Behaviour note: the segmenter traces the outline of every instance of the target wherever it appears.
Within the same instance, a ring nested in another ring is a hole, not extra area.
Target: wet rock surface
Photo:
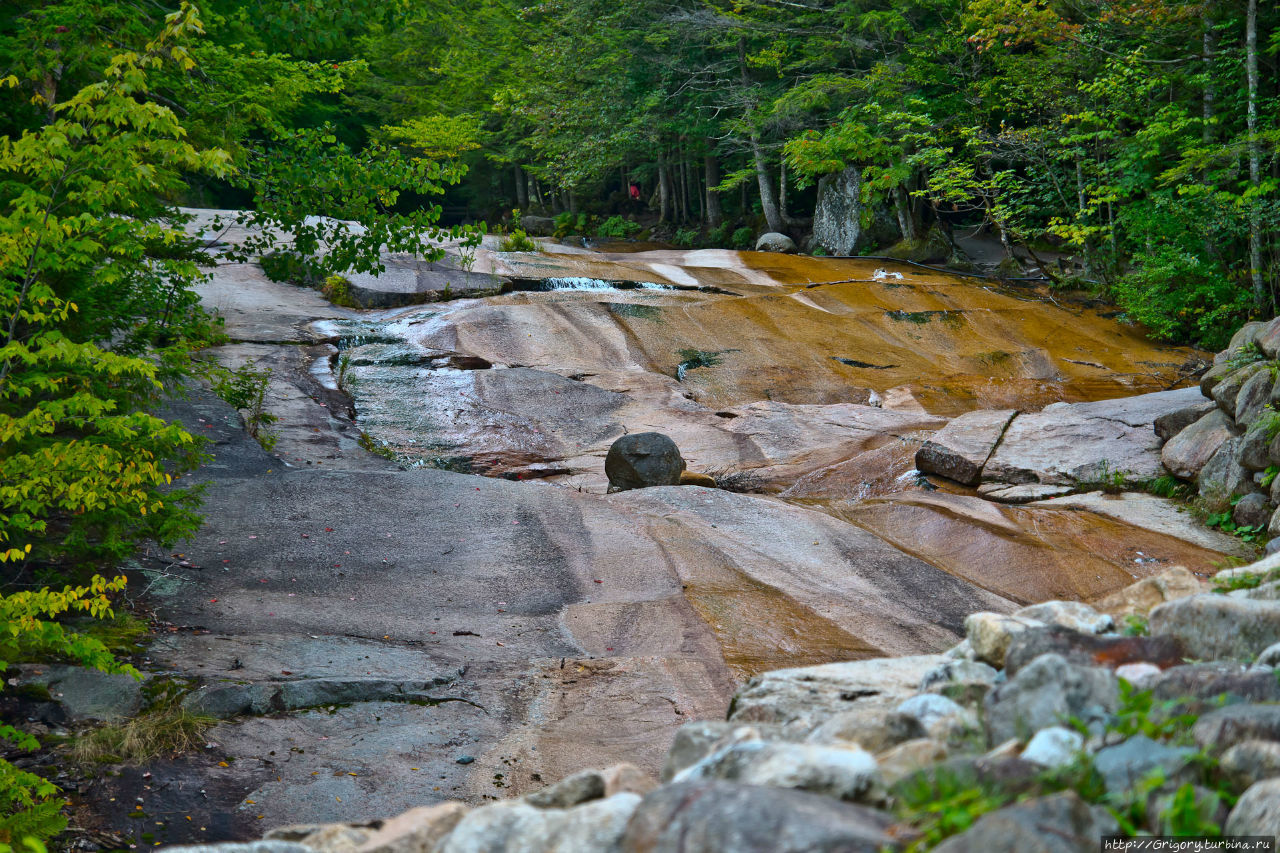
[[[988,454],[1011,472],[1006,484],[1077,487],[1115,459],[1052,446],[1053,424],[1032,410],[1066,400],[1051,418],[1125,451],[1137,475],[1159,462],[1154,419],[1194,404],[1183,390],[1094,403],[1165,387],[1196,354],[1152,345],[1087,309],[1075,315],[1023,294],[881,262],[718,251],[501,255],[488,245],[476,254],[475,273],[540,284],[537,290],[363,313],[329,306],[314,291],[266,282],[255,265],[221,265],[204,299],[225,312],[234,344],[214,356],[273,367],[268,406],[283,416],[274,454],[236,439],[236,415],[201,394],[173,409],[196,429],[221,439],[206,470],[208,525],[147,596],[160,618],[188,628],[154,646],[154,663],[196,681],[191,704],[223,699],[207,753],[183,759],[186,784],[202,784],[229,818],[209,832],[166,828],[157,841],[250,837],[247,826],[377,822],[410,808],[522,795],[583,770],[628,760],[656,779],[680,725],[727,716],[788,761],[749,767],[733,729],[690,739],[682,770],[727,749],[720,774],[748,774],[755,786],[712,778],[638,792],[513,805],[458,821],[490,828],[443,842],[472,850],[470,838],[524,837],[532,849],[556,849],[566,837],[607,849],[663,849],[673,825],[709,850],[754,849],[881,849],[889,816],[835,799],[871,797],[873,770],[892,749],[897,773],[968,740],[990,681],[984,672],[949,668],[920,700],[925,674],[940,671],[972,612],[1003,614],[1045,599],[1095,600],[1175,564],[1207,568],[1223,551],[1167,522],[1150,531],[1086,507],[998,506],[976,495],[934,492],[913,468],[918,449],[951,418],[978,409],[1020,410]],[[657,486],[605,496],[607,450],[621,435],[661,431],[719,489]],[[166,790],[147,805],[168,827],[179,826],[189,803]],[[1041,344],[1069,322],[1072,348],[1057,353]],[[865,774],[842,777],[830,757],[856,755]],[[896,729],[838,715],[900,714]],[[948,550],[973,532],[982,560]],[[1009,432],[1023,418],[1025,437],[1011,443]],[[701,794],[669,800],[672,788]]]

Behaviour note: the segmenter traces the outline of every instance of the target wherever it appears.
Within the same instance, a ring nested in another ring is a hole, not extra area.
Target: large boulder
[[[381,827],[370,835],[358,849],[356,853],[420,853],[431,850],[439,841],[448,835],[468,811],[468,807],[459,802],[450,801],[429,806],[416,807],[384,822]]]
[[[1223,411],[1234,417],[1236,405],[1240,392],[1247,382],[1256,374],[1267,369],[1267,365],[1260,362],[1254,362],[1235,369],[1224,377],[1214,386],[1209,394]]]
[[[1258,782],[1245,791],[1228,817],[1224,830],[1226,835],[1251,836],[1262,836],[1270,838],[1273,844],[1276,836],[1280,835],[1280,777]]]
[[[1026,630],[1012,640],[1005,657],[1005,671],[1008,676],[1014,676],[1024,667],[1042,655],[1050,653],[1060,655],[1071,663],[1087,666],[1106,666],[1112,668],[1132,663],[1148,662],[1163,666],[1174,666],[1182,663],[1186,655],[1184,645],[1175,637],[1129,637],[1114,635],[1098,636],[1076,631],[1058,624]]]
[[[925,441],[915,455],[915,465],[920,472],[937,474],[967,485],[976,484],[980,479],[983,467],[1002,437],[1007,426],[1017,412],[1013,410],[979,410],[960,415]]]
[[[40,686],[47,689],[51,698],[60,704],[71,719],[77,721],[120,722],[141,710],[144,703],[141,682],[128,674],[111,674],[88,668],[62,665],[22,667],[19,684]]]
[[[1132,615],[1145,616],[1155,607],[1165,602],[1199,594],[1205,591],[1205,584],[1193,573],[1184,566],[1174,566],[1157,575],[1140,580],[1094,603],[1097,609],[1119,619]]]
[[[855,744],[870,752],[880,752],[911,740],[925,738],[926,728],[917,715],[895,710],[866,708],[837,713],[811,731],[806,739],[811,744],[844,745]]]
[[[759,252],[770,252],[791,254],[796,252],[797,248],[793,240],[787,235],[777,232],[768,232],[761,235],[756,241],[755,250]]]
[[[1207,662],[1181,665],[1167,669],[1146,684],[1157,700],[1175,702],[1193,712],[1212,708],[1222,699],[1231,702],[1267,702],[1280,701],[1280,683],[1272,671],[1265,669],[1247,669],[1242,664],[1227,662]]]
[[[914,694],[924,674],[947,660],[943,655],[919,655],[896,658],[882,658],[772,671],[753,677],[737,693],[731,703],[729,719],[739,722],[781,723],[809,731],[836,713],[863,708],[891,709]]]
[[[1280,741],[1280,704],[1238,704],[1216,709],[1201,716],[1193,726],[1191,733],[1196,744],[1207,751],[1221,753],[1240,743],[1251,740]]]
[[[495,803],[472,811],[462,818],[445,840],[434,849],[439,853],[580,853],[584,851],[615,851],[630,819],[642,798],[633,793],[621,793],[606,799],[597,800],[569,809],[541,809],[518,800]]]
[[[1254,342],[1266,357],[1275,359],[1280,353],[1280,316],[1262,325],[1260,329],[1245,334],[1251,336]],[[1254,326],[1251,322],[1248,326]]]
[[[1238,427],[1247,427],[1257,419],[1269,401],[1275,384],[1275,376],[1269,368],[1255,372],[1242,386],[1235,400],[1234,419]]]
[[[1024,740],[1044,728],[1065,723],[1073,717],[1100,731],[1109,714],[1115,711],[1119,701],[1118,681],[1109,670],[1072,664],[1060,655],[1046,654],[1037,658],[987,695],[985,706],[989,740],[994,745],[1016,738]]]
[[[621,844],[621,853],[876,853],[897,846],[887,831],[895,819],[880,811],[797,790],[774,789],[715,780],[702,780],[663,786],[646,797],[631,818]]]
[[[819,181],[813,227],[813,241],[831,254],[842,256],[852,255],[860,238],[861,222],[860,169],[856,166],[849,166],[839,173],[823,176]]]
[[[1110,481],[1117,475],[1136,480],[1153,479],[1161,474],[1161,443],[1152,426],[1157,417],[1202,401],[1202,396],[1194,387],[1087,403],[1055,403],[1038,412],[1020,414],[1009,424],[1002,439],[983,468],[982,480],[995,482],[1073,485],[1083,482]]]
[[[1246,494],[1256,489],[1251,473],[1239,462],[1241,438],[1230,438],[1222,443],[1201,469],[1196,478],[1199,494],[1204,497],[1214,500],[1223,500],[1232,496]]]
[[[1203,594],[1166,603],[1153,610],[1150,616],[1150,630],[1153,635],[1168,635],[1181,640],[1190,657],[1205,660],[1252,658],[1280,639],[1280,602],[1274,601],[1244,599],[1215,594]]]
[[[1053,796],[1032,800],[1003,808],[983,816],[967,831],[944,841],[933,849],[938,853],[1025,853],[1030,850],[1039,853],[1097,853],[1102,836],[1118,833],[1118,825],[1109,812],[1101,806],[1091,806],[1070,790]]]
[[[1221,771],[1237,790],[1242,790],[1259,781],[1280,776],[1280,742],[1256,739],[1242,741],[1229,748],[1220,758],[1219,766]]]
[[[1004,667],[1006,654],[1015,637],[1030,629],[1043,627],[1044,623],[1035,619],[990,612],[977,612],[965,618],[966,637],[976,660],[987,664],[999,670]]]
[[[1167,441],[1206,415],[1217,409],[1216,403],[1211,400],[1207,399],[1191,403],[1178,409],[1171,411],[1156,418],[1153,423],[1154,431],[1161,440]]]
[[[624,434],[609,447],[605,462],[605,472],[608,477],[610,491],[622,491],[656,486],[677,485],[686,466],[677,446],[668,436],[654,432]]]
[[[880,778],[876,761],[871,754],[855,746],[835,747],[812,744],[750,742],[730,744],[677,774],[672,781],[681,782],[702,779],[718,779],[752,785],[803,790],[849,801],[865,799],[879,784]]]
[[[1179,432],[1167,441],[1161,449],[1161,461],[1165,468],[1176,476],[1186,479],[1194,479],[1223,444],[1234,435],[1233,424],[1226,414],[1215,406],[1213,410],[1203,415],[1192,424]]]
[[[1152,740],[1144,735],[1135,735],[1118,744],[1101,749],[1094,756],[1094,768],[1101,774],[1109,791],[1120,792],[1134,790],[1142,779],[1158,768],[1164,771],[1165,778],[1173,779],[1186,767],[1196,752],[1194,748],[1172,746]]]

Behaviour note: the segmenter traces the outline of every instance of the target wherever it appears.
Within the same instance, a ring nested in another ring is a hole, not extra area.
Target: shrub
[[[355,308],[361,307],[351,294],[351,283],[344,277],[336,274],[332,274],[325,278],[324,283],[321,288],[321,293],[331,304],[342,307]]]
[[[626,239],[638,233],[643,229],[640,224],[618,215],[610,217],[598,226],[596,235],[603,238]]]
[[[508,236],[503,238],[499,244],[499,251],[506,252],[533,252],[540,251],[540,247],[537,242],[529,238],[522,229],[516,229]]]
[[[733,233],[730,241],[733,248],[740,249],[749,249],[753,246],[754,238],[754,232],[752,228],[744,227],[736,229]]]
[[[677,229],[673,237],[673,243],[678,246],[684,248],[693,248],[696,244],[698,239],[699,233],[698,229],[692,228]]]

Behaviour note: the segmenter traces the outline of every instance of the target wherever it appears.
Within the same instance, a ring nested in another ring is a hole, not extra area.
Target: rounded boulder
[[[668,436],[655,432],[627,434],[615,441],[610,447],[605,460],[605,469],[611,492],[658,486],[677,485],[681,483],[681,475],[685,468],[685,463],[675,443]]]

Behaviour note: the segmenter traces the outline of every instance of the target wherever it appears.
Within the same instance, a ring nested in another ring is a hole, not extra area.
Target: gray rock
[[[1270,369],[1256,371],[1241,387],[1235,401],[1234,419],[1238,427],[1246,428],[1257,420],[1270,399],[1275,382],[1275,378]]]
[[[825,746],[815,744],[769,743],[755,741],[732,744],[721,749],[675,776],[672,782],[684,782],[703,779],[717,779],[751,785],[803,790],[847,801],[860,801],[875,796],[881,779],[874,756],[862,749]]]
[[[1274,741],[1280,741],[1280,705],[1268,704],[1241,704],[1219,708],[1201,716],[1192,727],[1192,735],[1196,743],[1206,750],[1219,753],[1243,741],[1256,739]]]
[[[1280,537],[1274,537],[1269,539],[1264,548],[1264,556],[1272,556],[1280,551]],[[1280,522],[1277,522],[1274,513],[1272,519],[1268,526],[1268,533],[1270,536],[1271,523],[1273,522],[1280,526]]]
[[[1246,494],[1256,490],[1250,472],[1239,463],[1239,450],[1240,438],[1230,438],[1223,442],[1201,469],[1196,478],[1199,494],[1203,497],[1214,499],[1223,499],[1236,495]]]
[[[1226,835],[1242,835],[1267,836],[1273,839],[1280,834],[1280,777],[1258,782],[1245,791],[1228,817],[1224,830]]]
[[[1280,536],[1280,507],[1270,517],[1267,522],[1267,530],[1268,536],[1275,537]],[[1276,479],[1280,482],[1280,476]]]
[[[573,774],[552,785],[524,796],[524,801],[538,808],[569,808],[588,802],[609,797],[619,793],[634,793],[642,796],[650,791],[655,785],[651,778],[634,765],[623,763],[602,770],[590,769]]]
[[[845,256],[852,255],[861,235],[861,200],[860,191],[861,173],[857,165],[846,168],[838,173],[824,176],[819,179],[813,226],[813,241],[832,255]]]
[[[499,802],[475,809],[462,818],[444,841],[437,846],[438,853],[582,853],[587,850],[609,853],[618,849],[628,821],[642,799],[635,793],[621,793],[606,799],[597,800],[569,809],[540,809],[521,801]]]
[[[767,232],[758,238],[755,245],[755,250],[759,252],[771,252],[791,254],[796,252],[797,248],[793,240],[787,235],[777,232]]]
[[[1104,779],[1108,790],[1118,792],[1132,790],[1144,777],[1157,768],[1163,770],[1167,779],[1174,779],[1183,769],[1196,751],[1189,747],[1177,747],[1164,744],[1142,735],[1135,735],[1119,744],[1101,749],[1094,755],[1094,766]]]
[[[1051,653],[1063,656],[1068,662],[1086,666],[1096,666],[1100,661],[1111,667],[1127,663],[1146,662],[1166,666],[1182,664],[1186,656],[1185,648],[1177,639],[1163,636],[1145,637],[1133,637],[1085,634],[1056,624],[1028,630],[1015,638],[1008,649],[1005,659],[1005,674],[1013,677],[1026,665],[1042,655]]]
[[[654,432],[626,434],[612,443],[608,451],[605,463],[605,470],[609,480],[611,492],[667,485],[678,485],[685,463],[675,443],[667,436]]]
[[[992,812],[982,817],[967,831],[944,841],[933,849],[939,853],[1025,853],[1030,850],[1039,853],[1096,853],[1102,836],[1118,833],[1116,821],[1103,807],[1091,807],[1073,792],[1067,791],[1053,796],[1032,800]]]
[[[1036,620],[1047,625],[1057,625],[1085,633],[1099,634],[1112,630],[1114,626],[1114,619],[1109,615],[1100,613],[1089,605],[1075,601],[1048,601],[1022,608],[1014,613],[1014,617]]]
[[[1235,524],[1243,526],[1262,527],[1268,525],[1273,514],[1272,509],[1266,495],[1259,493],[1252,493],[1242,497],[1233,509],[1232,517]]]
[[[1118,684],[1113,674],[1107,670],[1071,664],[1060,655],[1048,654],[1038,657],[1003,684],[998,685],[987,697],[985,704],[989,743],[994,745],[1013,738],[1026,739],[1043,728],[1064,723],[1074,716],[1100,732],[1110,714],[1117,708],[1119,699]]]
[[[947,660],[943,655],[921,655],[836,663],[767,672],[752,678],[737,693],[731,703],[729,719],[740,722],[786,723],[811,729],[835,713],[869,707],[887,710],[914,694],[924,673]]]
[[[1250,344],[1257,344],[1260,337],[1270,324],[1268,321],[1251,321],[1246,323],[1234,333],[1225,352],[1231,353]]]
[[[896,710],[900,713],[908,714],[917,718],[925,729],[932,729],[934,725],[948,718],[952,718],[964,714],[965,709],[949,698],[936,694],[926,693],[909,698],[897,706]]]
[[[42,685],[47,688],[52,698],[60,704],[73,721],[86,721],[119,722],[138,712],[143,707],[142,683],[128,674],[110,674],[83,667],[53,665],[25,669],[21,683]]]
[[[921,680],[919,690],[926,691],[953,682],[969,682],[992,683],[996,678],[997,670],[989,665],[978,661],[962,660],[953,660],[940,665],[928,671]]]
[[[1242,388],[1254,375],[1266,369],[1265,363],[1257,362],[1243,366],[1231,372],[1215,385],[1209,395],[1213,398],[1220,408],[1230,416],[1234,416],[1236,409],[1236,402]]]
[[[1111,479],[1118,474],[1130,480],[1151,479],[1162,474],[1160,441],[1152,429],[1155,418],[1203,399],[1194,387],[1087,403],[1054,403],[1037,412],[1019,414],[1008,426],[1001,441],[983,468],[983,480],[1013,484],[1034,483],[1068,486]]]
[[[646,797],[629,822],[621,847],[622,853],[877,853],[896,844],[885,832],[895,819],[880,811],[797,790],[773,789],[715,781],[701,781],[663,786]]]
[[[810,732],[805,741],[813,744],[834,745],[854,743],[871,752],[876,753],[910,740],[923,738],[926,734],[925,726],[916,716],[898,711],[869,708],[837,713]]]
[[[973,485],[979,481],[983,468],[1011,420],[1017,414],[1016,410],[979,410],[963,414],[951,421],[922,444],[915,457],[915,467],[922,472],[937,474],[967,485]]]
[[[1084,746],[1084,737],[1079,733],[1060,726],[1052,726],[1041,730],[1034,735],[1021,754],[1022,760],[1048,767],[1058,767],[1065,766],[1073,762]]]
[[[1072,486],[1031,483],[1016,485],[1009,485],[1002,483],[987,483],[978,487],[979,495],[989,500],[1001,503],[1017,505],[1061,497],[1071,494],[1073,490]]]
[[[1202,401],[1189,404],[1183,407],[1157,417],[1153,423],[1154,430],[1159,438],[1163,441],[1168,441],[1204,416],[1217,409],[1216,403],[1207,399]]]
[[[793,740],[784,731],[783,726],[760,723],[752,724],[711,720],[688,723],[677,730],[660,775],[661,782],[668,782],[679,772],[697,763],[727,743],[751,740]]]
[[[1280,685],[1270,669],[1248,669],[1237,663],[1218,662],[1191,664],[1170,668],[1146,684],[1158,701],[1173,701],[1191,713],[1202,713],[1217,707],[1220,698],[1225,697],[1228,702],[1265,702],[1280,701]]]
[[[1153,422],[1153,428],[1158,437],[1163,441],[1169,440],[1204,416],[1217,409],[1216,403],[1209,399],[1193,403],[1159,416]]]
[[[1267,647],[1264,651],[1259,654],[1254,666],[1257,668],[1267,668],[1274,669],[1280,666],[1280,642]]]
[[[340,677],[304,678],[288,681],[254,682],[217,682],[203,685],[183,698],[182,705],[191,712],[226,719],[242,715],[259,715],[326,706],[373,701],[404,701],[414,699],[429,700],[433,689],[448,684],[456,678],[456,672],[438,676],[429,681],[406,681],[373,677]]]
[[[1199,387],[1205,397],[1210,397],[1213,389],[1237,368],[1226,360],[1227,351],[1215,355],[1214,364],[1201,378]]]
[[[353,853],[374,834],[375,829],[368,825],[337,823],[327,824],[305,824],[288,826],[275,829],[265,835],[263,840],[272,841],[297,842],[319,853]]]
[[[971,646],[976,659],[998,669],[1003,668],[1006,654],[1015,637],[1031,629],[1043,627],[1044,623],[1038,620],[991,612],[978,612],[965,618],[966,637]]]
[[[1280,350],[1280,317],[1260,325],[1262,327],[1244,334],[1244,341],[1251,337],[1263,353],[1269,358],[1276,358]],[[1240,335],[1243,329],[1236,333]],[[1255,325],[1251,323],[1247,326]]]
[[[1280,640],[1280,602],[1240,599],[1214,594],[1202,594],[1162,604],[1151,612],[1149,625],[1152,635],[1170,635],[1182,641],[1190,657],[1205,660],[1235,659],[1240,660],[1250,658]]]
[[[1264,740],[1250,739],[1236,744],[1223,753],[1219,761],[1219,768],[1238,792],[1259,781],[1280,776],[1280,742]]]
[[[1242,466],[1251,471],[1260,471],[1264,469],[1270,464],[1269,453],[1271,438],[1268,434],[1269,426],[1266,419],[1255,419],[1244,433],[1238,446],[1239,460]]]
[[[907,741],[881,753],[876,756],[883,783],[887,786],[891,786],[901,779],[946,759],[948,755],[947,746],[939,741],[927,738]]]
[[[1166,441],[1161,450],[1161,462],[1166,469],[1176,476],[1186,479],[1194,479],[1223,444],[1235,434],[1234,427],[1228,416],[1213,404],[1213,409]]]

